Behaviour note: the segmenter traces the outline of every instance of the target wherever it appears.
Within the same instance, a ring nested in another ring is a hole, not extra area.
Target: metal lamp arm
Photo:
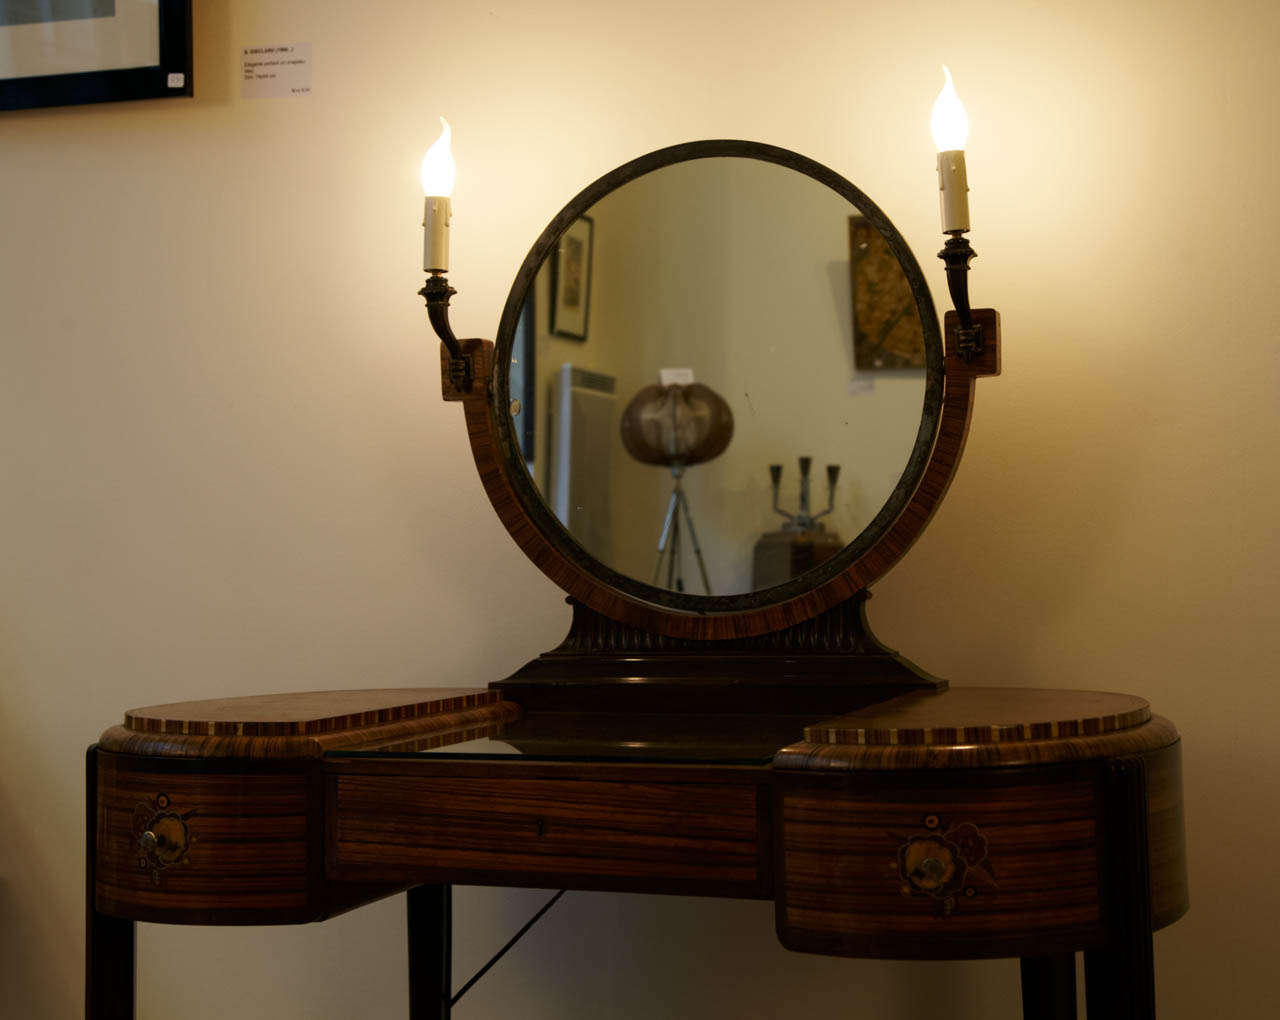
[[[452,331],[448,312],[450,299],[456,292],[443,275],[434,273],[428,277],[424,286],[418,293],[425,299],[429,320],[436,334],[450,352],[450,381],[459,390],[470,391],[473,379],[473,371],[470,359],[465,356],[460,342]]]

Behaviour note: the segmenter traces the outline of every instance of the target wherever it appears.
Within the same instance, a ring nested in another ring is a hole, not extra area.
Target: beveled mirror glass
[[[777,601],[838,571],[888,527],[912,493],[936,430],[943,361],[936,317],[917,264],[884,215],[847,181],[794,153],[750,143],[706,142],[672,148],[627,165],[583,192],[562,211],[530,253],[508,300],[496,347],[498,420],[515,485],[538,527],[572,559],[632,596],[675,608],[720,610]],[[805,498],[800,458],[810,462]]]

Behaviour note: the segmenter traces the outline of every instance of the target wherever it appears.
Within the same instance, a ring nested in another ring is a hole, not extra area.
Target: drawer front
[[[665,882],[681,890],[744,895],[766,894],[767,855],[761,851],[760,792],[754,783],[721,784],[638,779],[606,780],[565,777],[527,778],[499,773],[485,776],[437,775],[339,774],[328,779],[330,821],[328,863],[331,876],[351,880],[375,874],[461,882],[504,884],[560,884],[602,888],[661,888]]]
[[[1095,944],[1103,935],[1099,883],[1098,783],[1089,779],[1008,786],[975,785],[910,788],[895,784],[885,788],[868,775],[857,785],[848,782],[837,788],[805,785],[780,792],[781,837],[778,916],[779,937],[789,948],[845,955],[877,957],[968,957],[1016,955],[1030,947]]]
[[[268,773],[205,772],[99,752],[97,772],[96,903],[101,912],[141,920],[204,923],[308,918],[308,777],[300,771]]]

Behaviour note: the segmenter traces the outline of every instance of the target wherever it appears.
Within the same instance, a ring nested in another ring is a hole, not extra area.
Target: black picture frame
[[[154,65],[24,77],[0,78],[0,110],[10,110],[160,98],[189,97],[193,96],[192,53],[192,0],[158,0],[158,39],[159,63]]]
[[[559,241],[555,255],[550,261],[550,332],[556,336],[585,342],[588,334],[594,239],[594,219],[582,214],[565,229]]]

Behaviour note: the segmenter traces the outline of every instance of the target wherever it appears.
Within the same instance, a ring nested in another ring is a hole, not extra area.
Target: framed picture
[[[192,95],[191,0],[0,0],[0,110]]]
[[[551,292],[550,331],[557,336],[585,341],[587,336],[592,268],[593,235],[594,223],[590,217],[582,216],[569,227],[561,237],[557,251],[551,262]]]
[[[849,217],[850,258],[853,312],[855,369],[860,370],[924,369],[925,364],[923,327],[917,312],[915,298],[909,282],[896,257],[876,227],[860,215]]]

